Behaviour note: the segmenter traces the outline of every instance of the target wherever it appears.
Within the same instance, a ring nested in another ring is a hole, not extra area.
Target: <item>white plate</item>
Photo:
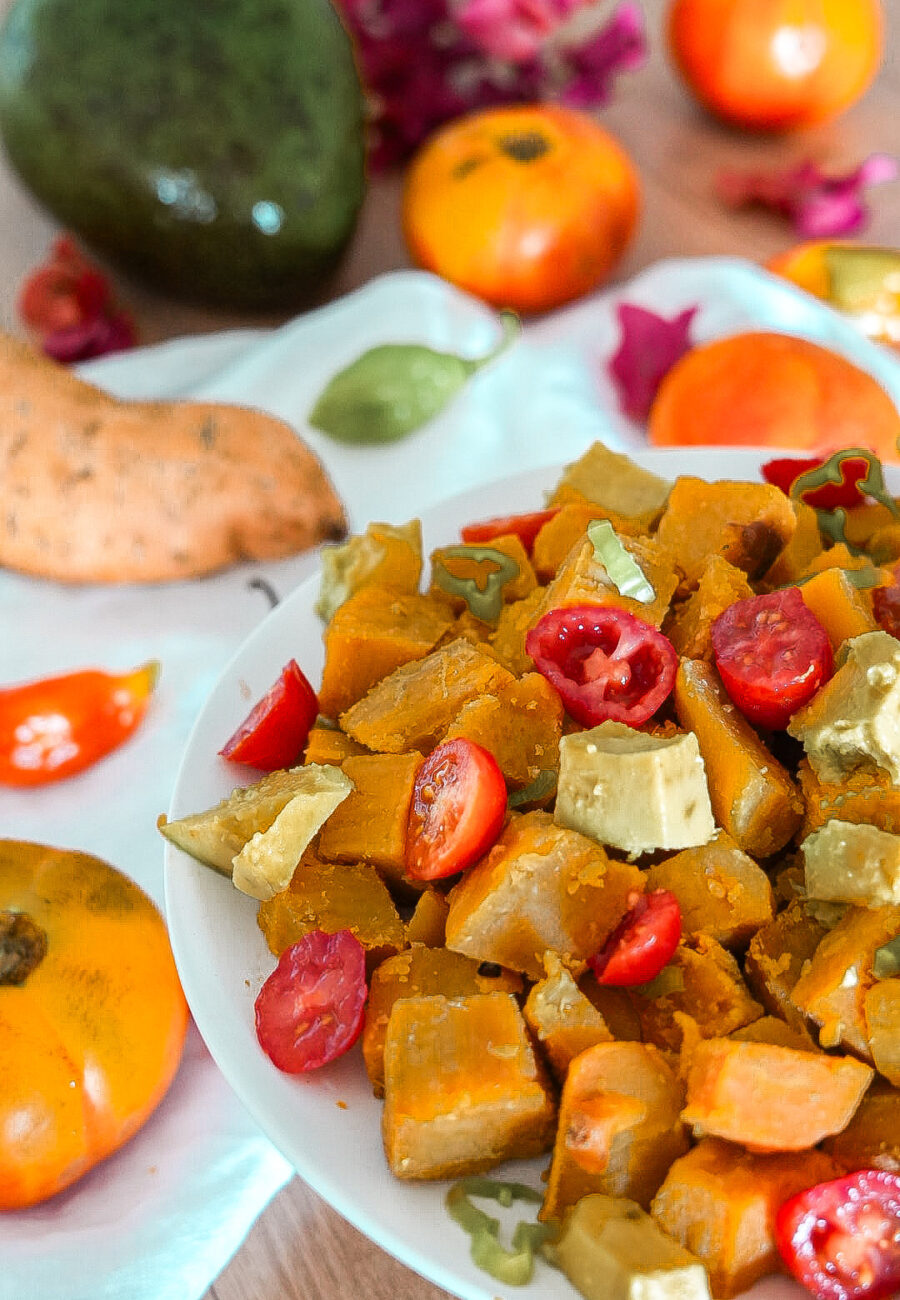
[[[503,1288],[470,1263],[467,1236],[450,1220],[442,1203],[446,1184],[401,1183],[388,1172],[380,1136],[381,1103],[373,1098],[358,1046],[344,1059],[310,1077],[292,1077],[278,1071],[257,1046],[252,1002],[274,963],[256,922],[257,903],[235,891],[226,879],[167,844],[165,867],[166,904],[174,953],[194,1018],[216,1062],[256,1120],[308,1184],[366,1235],[417,1272],[465,1300],[494,1300],[499,1296],[568,1300],[576,1294],[562,1274],[540,1261],[528,1288]],[[251,635],[222,674],[194,727],[176,782],[169,816],[173,819],[211,806],[237,785],[256,781],[259,772],[228,765],[216,752],[293,656],[313,682],[318,682],[323,660],[322,625],[312,608],[318,592],[318,574],[295,589]],[[430,510],[423,518],[425,549],[458,540],[459,526],[467,521],[541,507],[560,471],[539,470],[461,494]],[[683,450],[638,453],[640,463],[668,478],[684,472],[706,478],[759,479],[760,454],[753,450]],[[770,1300],[802,1294],[793,1284],[779,1279],[762,1284]],[[537,1184],[544,1160],[516,1167],[516,1175]]]

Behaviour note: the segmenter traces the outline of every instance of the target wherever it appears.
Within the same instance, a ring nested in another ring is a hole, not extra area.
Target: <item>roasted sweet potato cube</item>
[[[512,675],[489,654],[461,637],[436,649],[422,659],[403,665],[377,683],[366,696],[340,717],[343,729],[360,743],[380,752],[401,753],[416,750],[428,753],[466,702],[481,694],[494,692],[501,683],[511,683]]]
[[[550,813],[538,811],[513,816],[488,855],[468,870],[451,891],[446,931],[446,946],[482,961],[492,961],[519,971],[536,980],[543,976],[542,955],[549,950],[570,961],[582,960],[595,953],[627,910],[629,893],[643,891],[643,875],[636,866],[609,858],[601,846],[578,833],[556,826]]]
[[[326,860],[350,863],[365,862],[377,868],[389,881],[399,883],[404,879],[408,817],[414,784],[422,759],[419,753],[402,754],[367,754],[348,757],[341,770],[353,781],[354,789],[323,826],[318,843],[318,854]]]
[[[719,1300],[741,1294],[761,1278],[782,1268],[774,1237],[775,1215],[785,1200],[807,1188],[837,1176],[839,1170],[830,1158],[818,1150],[787,1154],[752,1155],[736,1145],[706,1137],[673,1164],[652,1203],[651,1214],[669,1235],[700,1259],[708,1271],[712,1293]]]
[[[556,1080],[563,1080],[573,1058],[596,1043],[612,1041],[614,1036],[601,1013],[581,990],[570,972],[554,954],[547,954],[545,961],[547,976],[532,986],[523,1009],[526,1022],[545,1053]]]
[[[881,503],[869,502],[847,508],[844,526],[844,533],[850,543],[857,547],[865,549],[870,538],[878,530],[893,523],[895,518],[889,507]]]
[[[380,964],[371,977],[362,1040],[362,1050],[366,1069],[376,1095],[382,1097],[384,1089],[384,1047],[388,1023],[394,1005],[398,999],[439,995],[450,999],[497,991],[519,993],[522,987],[521,976],[498,967],[488,968],[488,973],[482,974],[483,964],[443,948],[430,948],[415,944]]]
[[[763,1008],[751,997],[734,956],[714,940],[703,934],[695,934],[682,942],[659,978],[660,992],[654,996],[656,981],[644,990],[636,989],[632,998],[640,1019],[644,1038],[662,1048],[678,1052],[682,1047],[683,1029],[679,1022],[681,1016],[689,1016],[696,1024],[698,1033],[705,1038],[729,1034],[763,1015]]]
[[[679,1117],[683,1094],[682,1086],[661,1052],[649,1045],[630,1042],[608,1042],[589,1048],[571,1061],[560,1098],[559,1121],[541,1216],[545,1220],[558,1219],[583,1196],[595,1193],[627,1197],[647,1208],[673,1160],[687,1149],[688,1141]]]
[[[428,947],[443,947],[445,939],[445,928],[449,907],[445,894],[433,887],[426,887],[418,896],[414,909],[407,924],[407,936],[410,944],[421,943]]]
[[[751,597],[754,593],[744,572],[716,553],[708,557],[700,575],[697,588],[666,620],[664,630],[679,655],[693,659],[713,660],[711,626],[717,617],[733,602]]]
[[[819,1048],[807,1030],[793,1028],[778,1017],[767,1015],[733,1032],[730,1037],[736,1041],[769,1043],[773,1045],[791,1048],[802,1051],[819,1051]]]
[[[445,1179],[484,1172],[505,1161],[538,1156],[552,1145],[556,1114],[555,1104],[514,995],[498,992],[454,999],[439,996],[398,999],[391,1012],[385,1043],[385,1103],[383,1113],[383,1135],[388,1164],[395,1176],[404,1179]]]
[[[562,730],[563,708],[559,695],[540,673],[528,673],[523,678],[499,685],[495,694],[479,696],[465,704],[444,735],[443,740],[464,737],[479,744],[494,755],[510,788],[519,789],[531,784],[542,771],[557,772],[559,765],[559,742]]]
[[[627,989],[599,984],[592,972],[588,970],[580,978],[578,982],[580,989],[599,1012],[608,1026],[614,1039],[622,1041],[642,1041],[642,1030],[639,1017]]]
[[[825,549],[816,511],[804,502],[791,501],[797,523],[796,529],[776,560],[763,576],[762,583],[766,590],[794,584],[813,562]]]
[[[509,671],[518,676],[531,672],[534,667],[533,661],[525,650],[525,639],[527,632],[534,622],[536,612],[544,600],[544,588],[538,587],[523,600],[504,606],[495,630],[490,634],[489,645],[494,655]]]
[[[697,1043],[689,1056],[686,1082],[687,1096],[682,1118],[700,1136],[717,1136],[759,1152],[803,1150],[816,1145],[825,1137],[841,1131],[849,1122],[874,1075],[872,1068],[849,1056],[832,1056],[763,1043],[714,1038]]]
[[[364,746],[360,745],[335,726],[315,725],[310,731],[303,759],[304,765],[328,765],[341,766],[345,758],[355,755],[368,753]]]
[[[467,607],[464,597],[447,592],[436,579],[435,572],[436,566],[444,569],[454,578],[474,581],[479,590],[484,590],[489,575],[498,571],[498,562],[488,557],[478,558],[482,543],[472,547],[471,554],[449,554],[446,547],[437,548],[431,555],[431,585],[429,591],[431,595],[448,600],[456,613],[460,613]],[[522,599],[535,589],[537,581],[529,555],[517,534],[505,534],[492,539],[484,545],[514,561],[518,571],[503,587],[502,594],[505,603]]]
[[[750,941],[744,964],[744,972],[750,988],[766,1009],[798,1031],[805,1031],[807,1018],[794,1004],[791,994],[805,966],[812,957],[826,932],[825,927],[813,917],[800,899],[795,899],[767,925],[761,927]]]
[[[405,928],[386,886],[374,868],[362,863],[344,864],[323,862],[310,850],[306,850],[288,887],[259,906],[258,923],[272,952],[277,956],[309,931],[318,929],[330,933],[349,928],[366,950],[367,966],[371,969],[407,945]]]
[[[798,588],[805,603],[827,632],[833,651],[837,652],[846,640],[876,630],[877,625],[872,612],[871,605],[864,592],[854,586],[842,568],[832,567],[817,573]]]
[[[453,618],[444,604],[426,595],[398,592],[390,588],[367,583],[338,608],[324,632],[325,656],[319,699],[321,711],[327,716],[336,718],[364,696],[373,685],[402,665],[424,658],[452,624]]]
[[[791,999],[795,1006],[819,1026],[819,1042],[826,1048],[841,1045],[870,1060],[869,1038],[865,1008],[866,994],[875,982],[872,967],[876,950],[900,934],[900,906],[874,909],[851,907],[835,927],[825,934],[792,990]]]
[[[326,623],[341,605],[363,586],[370,584],[410,593],[418,592],[422,569],[422,550],[421,523],[417,518],[403,525],[371,522],[364,533],[355,535],[338,545],[323,547],[321,555],[322,578],[316,611]]]
[[[871,561],[868,556],[855,554],[846,544],[840,542],[826,549],[809,563],[800,577],[799,581],[804,584],[807,579],[833,568],[853,570],[871,569]]]
[[[725,481],[711,483],[688,476],[680,476],[674,483],[657,530],[658,540],[669,552],[684,575],[689,589],[696,585],[709,554],[717,553],[753,578],[761,577],[769,569],[796,531],[796,517],[788,497],[772,485]]]
[[[878,981],[866,993],[864,1006],[870,1054],[876,1068],[892,1084],[900,1087],[900,978],[895,977]]]
[[[702,846],[685,850],[650,866],[647,876],[647,890],[665,889],[673,892],[680,903],[683,933],[701,932],[729,948],[742,948],[758,929],[773,919],[774,908],[772,887],[765,873],[725,832],[719,832],[715,838]]]
[[[787,771],[771,754],[758,735],[729,698],[713,665],[700,660],[682,660],[676,679],[674,699],[678,719],[685,728],[695,732],[707,772],[710,796],[717,823],[753,858],[765,858],[781,850],[793,836],[801,821],[802,807],[799,795]]]
[[[822,1147],[839,1165],[843,1171],[850,1172],[867,1168],[877,1168],[900,1174],[900,1090],[877,1077],[866,1093],[849,1124],[840,1133],[825,1140]]]
[[[617,534],[625,536],[638,536],[647,531],[640,522],[606,509],[591,501],[579,500],[562,505],[553,517],[544,524],[538,533],[533,547],[532,560],[536,574],[543,583],[554,577],[574,546],[585,537],[589,524],[595,520],[606,519],[611,523]]]
[[[833,817],[852,822],[867,823],[894,834],[900,833],[900,786],[894,785],[888,772],[881,768],[873,770],[856,769],[837,781],[827,782],[820,779],[813,770],[805,757],[798,765],[799,786],[804,806],[804,815],[799,834],[800,840],[820,828]]]
[[[639,466],[626,454],[614,451],[597,440],[577,460],[566,467],[551,498],[551,503],[570,501],[575,494],[627,517],[639,519],[648,529],[658,517],[666,502],[671,486],[668,481]]]
[[[671,556],[652,539],[623,536],[619,539],[643,572],[655,594],[653,601],[645,603],[621,594],[600,560],[590,539],[586,537],[575,545],[553,580],[544,590],[544,597],[536,612],[534,622],[551,610],[580,605],[600,605],[621,608],[650,624],[661,626],[678,583]]]

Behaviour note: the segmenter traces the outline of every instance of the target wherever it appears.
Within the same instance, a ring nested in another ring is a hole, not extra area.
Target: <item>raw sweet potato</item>
[[[219,403],[119,401],[12,337],[0,334],[0,495],[4,503],[0,532],[0,564],[34,575],[66,582],[159,582],[200,576],[241,560],[284,557],[345,535],[345,513],[316,456],[287,424],[259,411]]]

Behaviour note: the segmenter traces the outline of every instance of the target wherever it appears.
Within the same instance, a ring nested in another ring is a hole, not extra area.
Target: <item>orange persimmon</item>
[[[838,354],[805,339],[774,333],[746,332],[694,348],[673,367],[662,381],[650,412],[648,430],[650,441],[657,445],[728,445],[792,447],[800,451],[823,452],[850,446],[868,447],[885,460],[897,462],[900,416],[892,399],[873,377]]]
[[[188,1016],[162,917],[152,901],[128,878],[95,856],[20,841],[0,840],[0,1059],[3,1063],[0,1096],[0,1211],[20,1209],[42,1201],[69,1186],[136,1133],[166,1093],[181,1058]]]
[[[674,61],[691,91],[711,112],[740,127],[763,130],[787,130],[809,126],[837,116],[863,95],[880,67],[883,50],[883,22],[881,0],[674,0],[668,15],[668,45]]]
[[[495,305],[527,314],[547,310],[582,295],[602,282],[622,254],[634,231],[639,209],[639,184],[633,165],[621,146],[587,114],[550,104],[483,109],[451,122],[435,134],[414,158],[407,175],[403,203],[403,230],[414,262]]]

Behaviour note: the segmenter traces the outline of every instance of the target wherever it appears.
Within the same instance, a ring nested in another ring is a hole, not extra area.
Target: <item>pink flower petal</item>
[[[584,4],[587,0],[463,0],[462,7],[456,12],[456,20],[460,28],[479,48],[492,57],[516,63],[526,62],[536,56],[544,39],[558,28],[573,12]]]
[[[634,304],[623,302],[616,309],[622,335],[619,348],[607,363],[607,369],[617,388],[621,408],[630,418],[638,422],[645,421],[662,380],[675,363],[692,348],[691,327],[699,306],[690,307],[672,319],[667,319]]]
[[[621,5],[608,23],[583,45],[564,52],[570,78],[561,95],[562,101],[574,107],[600,107],[610,101],[613,77],[622,72],[636,69],[644,63],[647,53],[647,43],[642,10],[637,3],[626,3]]]
[[[786,170],[767,173],[724,171],[717,177],[717,191],[721,200],[734,207],[757,205],[768,207],[788,219],[803,238],[825,238],[859,233],[865,228],[870,215],[863,191],[868,187],[896,179],[900,173],[898,160],[886,154],[874,154],[850,173],[831,176],[810,160]]]
[[[125,313],[117,313],[110,316],[100,315],[76,325],[48,333],[42,340],[42,348],[46,355],[64,364],[71,364],[130,348],[136,343],[136,334],[133,323]]]

